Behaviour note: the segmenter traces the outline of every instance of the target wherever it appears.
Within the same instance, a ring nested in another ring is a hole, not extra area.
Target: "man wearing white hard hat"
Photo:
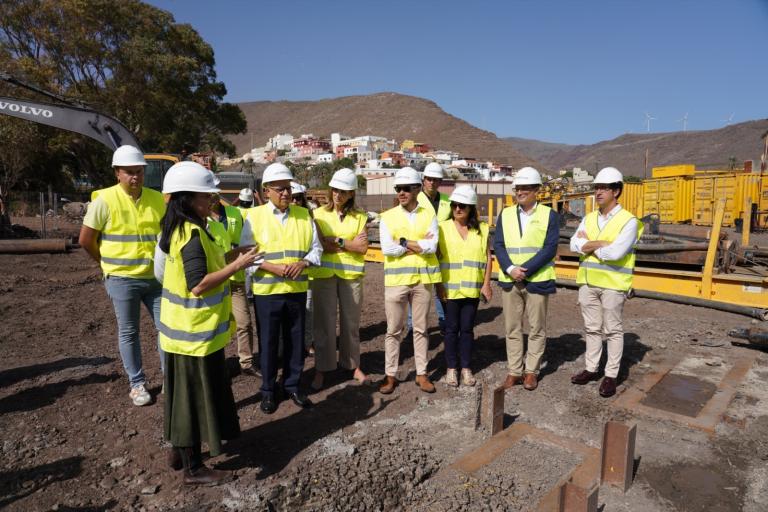
[[[249,209],[243,229],[242,243],[246,245],[257,244],[264,253],[264,261],[260,266],[249,269],[256,313],[258,320],[261,369],[263,378],[261,387],[262,399],[260,407],[265,414],[274,414],[278,405],[276,393],[280,391],[276,387],[279,337],[281,332],[288,335],[283,347],[282,387],[287,396],[299,407],[305,408],[313,405],[300,387],[300,379],[304,363],[305,329],[306,314],[305,309],[308,286],[308,266],[319,266],[322,250],[314,224],[308,210],[291,204],[291,183],[293,176],[289,168],[280,163],[273,163],[265,169],[262,179],[263,189],[267,200],[266,204]]]
[[[432,300],[433,286],[441,280],[439,264],[435,255],[438,241],[438,227],[436,218],[433,210],[418,203],[417,198],[421,188],[421,177],[417,171],[409,167],[404,167],[395,173],[395,190],[397,194],[398,205],[382,213],[379,230],[382,253],[384,257],[385,310],[387,321],[387,330],[385,338],[385,378],[378,390],[384,394],[392,393],[397,385],[400,344],[404,338],[408,307],[412,309],[414,356],[416,371],[416,383],[423,392],[432,393],[435,389],[427,374],[428,352],[427,319]]]
[[[446,194],[439,192],[439,188],[445,178],[445,173],[442,165],[436,162],[431,162],[425,167],[422,178],[422,190],[419,194],[418,199],[419,204],[425,207],[430,208],[434,211],[437,218],[438,223],[448,219],[451,213],[450,208],[450,202],[449,198]],[[435,305],[440,331],[444,334],[445,324],[445,314],[443,306],[440,300],[436,296]]]
[[[622,317],[623,305],[632,286],[635,257],[634,247],[643,232],[643,224],[633,215],[622,207],[618,202],[623,190],[623,177],[620,171],[613,167],[606,167],[599,172],[594,181],[595,199],[598,209],[585,216],[570,242],[571,250],[581,255],[576,281],[579,286],[579,302],[585,326],[586,351],[585,356],[586,369],[570,378],[573,384],[584,385],[599,378],[598,368],[603,348],[603,335],[607,340],[608,355],[603,378],[598,393],[605,398],[615,395],[624,342]]]
[[[113,304],[118,324],[118,344],[120,356],[129,381],[130,391],[129,396],[135,406],[148,405],[151,401],[142,361],[139,330],[141,304],[145,306],[158,326],[160,311],[160,300],[162,288],[154,276],[153,267],[154,252],[160,230],[160,221],[165,213],[165,204],[161,193],[143,186],[146,162],[141,151],[133,146],[124,145],[116,149],[113,155],[112,164],[118,183],[114,186],[94,192],[80,232],[79,243],[101,267],[107,292]],[[165,363],[158,342],[161,370]]]
[[[244,188],[240,190],[238,197],[238,208],[240,208],[242,215],[245,216],[246,210],[252,207],[254,202],[254,193],[252,189],[248,188]]]
[[[515,174],[514,183],[516,204],[503,209],[497,220],[494,244],[494,250],[500,269],[498,281],[502,291],[508,370],[508,374],[502,386],[506,389],[521,383],[526,390],[533,391],[538,387],[538,376],[546,345],[546,320],[549,295],[556,292],[554,263],[559,237],[559,218],[556,212],[547,206],[537,202],[537,194],[542,183],[540,173],[532,167],[524,167]],[[523,335],[523,315],[527,316],[529,327],[527,354],[524,350]]]
[[[439,246],[438,254],[443,282],[436,285],[439,295],[445,300],[446,320],[444,347],[447,369],[445,381],[449,386],[459,386],[458,371],[461,368],[461,381],[463,385],[474,386],[476,381],[471,370],[471,356],[474,343],[474,328],[476,312],[481,298],[487,303],[492,297],[491,280],[491,258],[488,224],[479,220],[477,209],[477,194],[470,185],[458,185],[450,196],[451,213],[448,219],[439,223]]]

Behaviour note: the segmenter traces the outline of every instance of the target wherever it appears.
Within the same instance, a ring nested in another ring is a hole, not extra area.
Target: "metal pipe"
[[[648,251],[651,252],[684,251],[708,251],[708,243],[644,243],[640,243],[635,246],[635,251],[640,252]]]
[[[633,290],[633,296],[643,298],[672,302],[694,306],[708,308],[748,316],[763,321],[768,320],[768,310],[703,299],[649,291],[645,290]],[[574,281],[557,279],[556,283],[558,286],[570,288],[579,288]]]
[[[11,240],[0,240],[0,254],[22,254],[45,253],[57,253],[68,252],[72,246],[67,239],[13,239]]]

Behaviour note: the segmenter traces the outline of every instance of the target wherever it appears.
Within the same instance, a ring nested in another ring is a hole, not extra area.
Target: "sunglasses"
[[[453,202],[452,201],[450,205],[452,210],[457,208],[461,210],[467,209],[469,206],[469,205]]]
[[[399,185],[394,187],[396,192],[403,192],[410,193],[415,190],[418,186],[419,185]]]
[[[269,186],[266,188],[268,188],[279,194],[292,191],[291,190],[291,186],[281,186],[283,187],[277,186]]]

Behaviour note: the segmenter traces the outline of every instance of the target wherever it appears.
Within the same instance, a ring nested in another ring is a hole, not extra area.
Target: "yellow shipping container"
[[[761,178],[760,174],[743,173],[718,176],[697,176],[694,181],[694,191],[695,197],[693,223],[699,225],[712,225],[713,213],[715,202],[722,198],[726,198],[726,203],[723,221],[723,226],[733,226],[736,219],[741,218],[745,210],[745,201],[749,199],[756,204],[761,200]]]
[[[652,168],[652,178],[656,179],[661,178],[665,178],[687,176],[693,176],[696,172],[695,165],[689,164],[677,165],[657,167]]]
[[[625,183],[622,194],[619,200],[622,206],[634,215],[639,218],[644,215],[643,194],[643,183]]]
[[[643,215],[655,214],[659,215],[660,222],[668,224],[691,222],[693,214],[693,182],[690,178],[677,177],[673,178],[648,180],[643,183]]]

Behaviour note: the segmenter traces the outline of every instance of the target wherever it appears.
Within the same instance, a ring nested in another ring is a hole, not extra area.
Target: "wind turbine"
[[[647,112],[645,112],[646,124],[647,132],[650,132],[650,123],[652,120],[656,120],[658,118],[653,117]]]
[[[727,119],[723,119],[720,121],[722,121],[726,124],[724,125],[729,125],[731,122],[734,116],[734,113],[732,112]]]
[[[684,116],[680,119],[677,120],[677,122],[682,122],[683,124],[683,131],[686,132],[687,130],[688,112],[686,112]]]

